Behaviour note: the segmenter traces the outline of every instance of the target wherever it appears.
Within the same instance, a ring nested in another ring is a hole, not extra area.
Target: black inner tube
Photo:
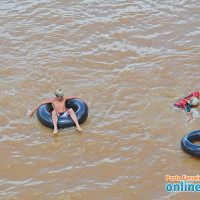
[[[79,124],[81,124],[87,119],[88,115],[88,108],[86,104],[82,101],[78,99],[70,99],[71,100],[67,100],[65,103],[66,108],[68,109],[72,108],[76,114]],[[45,104],[39,107],[37,113],[38,120],[44,125],[50,128],[53,128],[52,116],[51,114],[53,110],[53,108],[51,103],[47,104]],[[64,128],[72,126],[75,126],[75,124],[71,118],[70,116],[64,117],[60,116],[62,117],[58,117],[58,122],[57,124],[58,128]]]
[[[193,143],[200,140],[200,130],[196,130],[196,131],[191,132],[186,135],[182,138],[181,145],[181,146],[184,151],[192,156],[200,158],[200,145],[196,144]]]
[[[188,141],[192,143],[193,143],[200,140],[200,134],[196,135],[193,135],[189,137],[188,136]]]

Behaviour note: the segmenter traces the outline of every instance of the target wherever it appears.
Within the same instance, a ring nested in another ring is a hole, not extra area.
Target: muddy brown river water
[[[178,99],[185,96],[194,91],[200,91],[199,79],[200,75],[200,23],[199,18],[200,2],[196,0],[181,0],[177,1],[163,0],[115,0],[73,0],[45,0],[25,1],[1,0],[0,5],[0,122],[0,154],[1,158],[0,171],[0,199],[7,200],[120,200],[175,200],[199,199],[199,192],[166,192],[166,184],[174,182],[164,180],[166,175],[174,176],[179,175],[197,176],[200,172],[200,160],[185,153],[181,148],[180,143],[183,136],[191,131],[200,129],[200,118],[196,118],[192,122],[188,122],[186,112],[173,108],[173,103]],[[42,125],[37,119],[36,115],[30,117],[26,116],[27,111],[34,108],[40,101],[51,98],[57,88],[61,88],[67,96],[78,96],[89,102],[89,116],[86,122],[82,124],[83,132],[79,133],[73,128],[61,130],[56,137],[52,137],[52,130]]]

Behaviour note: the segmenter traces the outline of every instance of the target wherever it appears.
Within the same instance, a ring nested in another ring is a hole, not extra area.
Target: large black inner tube
[[[196,130],[196,131],[191,132],[186,135],[182,138],[181,145],[181,146],[184,151],[192,156],[200,158],[200,145],[194,144],[193,142],[200,140],[200,130]]]
[[[72,108],[76,114],[79,124],[81,124],[87,119],[88,115],[88,108],[86,104],[82,101],[78,99],[70,99],[65,102],[65,105],[67,109]],[[40,122],[44,125],[48,127],[53,129],[54,128],[52,118],[51,112],[53,111],[53,108],[51,104],[44,104],[39,107],[37,111],[37,117]],[[58,121],[57,125],[59,129],[68,127],[75,126],[75,124],[71,118],[70,116],[64,117],[60,116],[62,117],[58,117]]]

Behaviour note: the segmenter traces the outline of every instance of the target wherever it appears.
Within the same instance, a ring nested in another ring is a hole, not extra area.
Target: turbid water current
[[[183,136],[194,130],[200,129],[200,118],[196,117],[192,122],[188,121],[187,114],[182,110],[174,109],[173,104],[178,99],[185,96],[194,91],[200,91],[200,39],[200,0],[181,0],[177,1],[167,0],[73,0],[19,0],[0,0],[0,124],[0,154],[1,158],[0,171],[0,199],[5,200],[143,200],[178,200],[199,199],[199,192],[166,192],[166,184],[171,182],[165,180],[165,175],[181,175],[196,176],[200,174],[200,160],[185,153],[181,148],[180,143]],[[42,125],[37,119],[36,115],[30,117],[26,115],[27,111],[34,108],[39,102],[54,97],[54,93],[57,88],[62,89],[66,96],[78,96],[89,102],[89,115],[87,120],[82,126],[84,132],[78,133],[74,127],[59,131],[57,136],[52,136],[52,130]]]

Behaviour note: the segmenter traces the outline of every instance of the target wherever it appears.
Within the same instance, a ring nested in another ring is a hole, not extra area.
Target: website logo
[[[190,176],[184,175],[180,176],[174,175],[176,176],[166,175],[165,176],[165,181],[168,183],[165,186],[165,190],[168,192],[200,192],[200,177],[199,175],[195,176]]]

